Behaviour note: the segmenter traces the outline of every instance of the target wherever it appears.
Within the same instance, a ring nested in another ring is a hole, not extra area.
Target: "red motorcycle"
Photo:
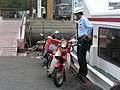
[[[57,62],[54,69],[53,74],[53,78],[54,84],[58,87],[59,87],[64,83],[62,82],[66,81],[66,70],[69,69],[71,62],[70,52],[71,46],[71,42],[70,42],[66,40],[62,40],[61,43],[61,45],[59,46],[55,55],[55,57],[57,61]]]

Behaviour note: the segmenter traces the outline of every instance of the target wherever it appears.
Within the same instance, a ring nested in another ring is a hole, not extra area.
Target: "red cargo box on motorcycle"
[[[47,52],[52,52],[57,49],[58,43],[59,45],[61,41],[59,40],[54,39],[52,38],[48,38],[46,43],[45,46],[45,50],[47,50]]]

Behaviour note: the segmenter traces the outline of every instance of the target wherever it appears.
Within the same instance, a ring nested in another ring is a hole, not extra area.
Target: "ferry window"
[[[99,42],[98,49],[98,56],[110,62],[119,66],[120,66],[120,29],[111,28],[107,28],[101,27],[99,29],[99,37],[98,44]]]

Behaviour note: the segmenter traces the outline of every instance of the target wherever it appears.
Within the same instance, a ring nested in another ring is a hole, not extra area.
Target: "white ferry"
[[[110,88],[114,86],[115,83],[120,81],[120,9],[110,9],[108,0],[78,0],[79,2],[79,6],[80,6],[84,7],[85,13],[85,14],[92,23],[94,27],[92,34],[92,44],[89,52],[87,52],[88,70],[88,74],[87,76],[92,82],[101,87],[105,90],[109,90]],[[79,67],[79,66],[77,62],[76,50],[76,46],[75,45],[75,50],[71,53],[75,63],[74,64],[78,69]]]
[[[94,29],[92,35],[92,44],[89,52],[87,52],[88,70],[89,70],[88,73],[87,77],[94,83],[103,88],[105,89],[103,90],[109,90],[114,84],[120,80],[120,24],[118,23],[102,22],[92,22],[94,26]],[[76,52],[76,46],[73,48],[75,48],[73,52],[71,53],[74,59],[74,64],[78,69],[79,67],[77,60]]]

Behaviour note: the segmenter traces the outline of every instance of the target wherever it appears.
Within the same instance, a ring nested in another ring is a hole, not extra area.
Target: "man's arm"
[[[86,18],[84,22],[87,30],[86,29],[86,34],[87,36],[92,32],[93,28],[93,26],[91,22]]]

